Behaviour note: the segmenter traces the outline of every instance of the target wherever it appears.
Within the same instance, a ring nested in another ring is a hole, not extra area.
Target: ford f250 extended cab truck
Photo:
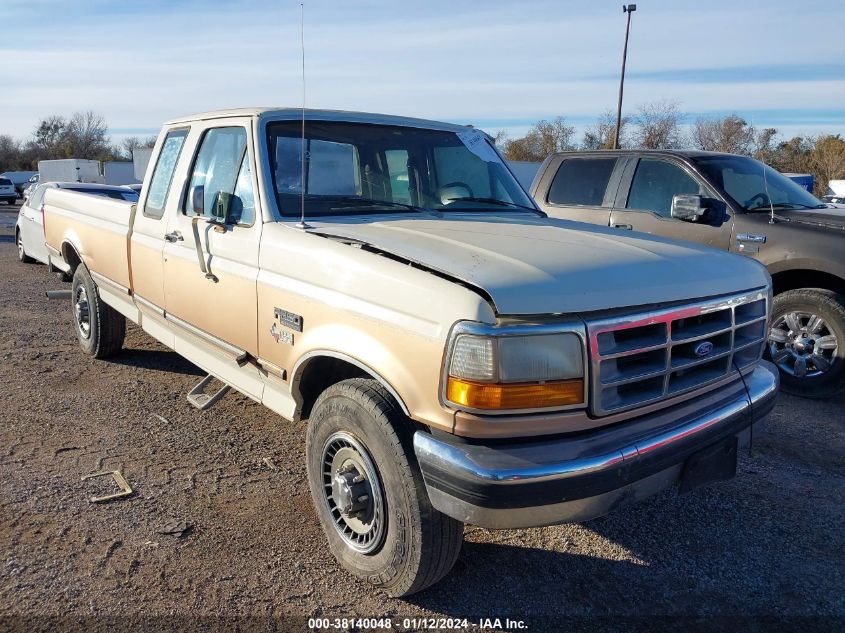
[[[390,116],[320,111],[283,110],[224,110],[171,121],[162,128],[137,205],[51,189],[45,198],[46,239],[54,266],[73,274],[72,305],[78,339],[84,351],[100,359],[120,351],[127,318],[210,374],[188,396],[194,405],[204,409],[232,386],[290,421],[307,420],[306,461],[312,498],[332,552],[348,571],[395,596],[417,592],[449,573],[461,547],[463,522],[499,529],[586,520],[676,484],[682,489],[734,476],[738,449],[772,407],[778,386],[777,371],[762,359],[771,294],[769,274],[755,261],[715,250],[544,217],[514,178],[486,135],[470,127]],[[212,376],[226,385],[213,394],[205,389]]]
[[[780,369],[783,390],[799,395],[826,399],[845,389],[845,212],[820,201],[789,178],[749,157],[713,152],[624,150],[620,151],[566,152],[551,156],[541,165],[530,192],[550,216],[698,242],[717,248],[745,254],[764,264],[772,276],[774,293],[773,316],[766,354]]]

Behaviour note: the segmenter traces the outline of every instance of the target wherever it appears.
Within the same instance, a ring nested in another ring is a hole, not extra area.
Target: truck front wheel
[[[779,368],[781,376],[781,387],[786,393],[813,398],[828,398],[845,390],[845,298],[832,292],[814,289],[797,289],[778,294],[774,299],[767,354]]]
[[[105,358],[115,354],[121,349],[125,335],[125,317],[102,301],[97,288],[86,267],[81,263],[74,272],[71,296],[75,328],[79,342],[85,353],[95,358]]]
[[[463,539],[463,524],[433,509],[428,498],[412,446],[412,426],[389,393],[375,380],[357,378],[342,381],[325,390],[314,405],[308,424],[306,451],[309,485],[317,513],[333,554],[343,567],[357,577],[395,597],[413,594],[437,582],[449,572],[457,559]]]

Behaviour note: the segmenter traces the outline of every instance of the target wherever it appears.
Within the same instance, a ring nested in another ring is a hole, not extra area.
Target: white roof
[[[356,112],[336,110],[312,109],[305,109],[306,120],[336,121],[365,123],[434,129],[450,131],[459,131],[466,130],[468,126],[430,120],[373,113]],[[271,120],[297,120],[302,117],[302,108],[264,107],[238,108],[213,111],[177,118],[166,122],[165,125],[171,125],[209,119],[237,117],[259,117]]]

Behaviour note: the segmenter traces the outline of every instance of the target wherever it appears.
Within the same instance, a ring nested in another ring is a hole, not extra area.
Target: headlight
[[[458,333],[454,336],[445,377],[445,397],[451,404],[470,410],[505,411],[556,408],[581,405],[585,403],[584,372],[584,348],[581,337],[573,332],[517,334],[505,327],[494,333]],[[537,329],[525,325],[524,330]]]

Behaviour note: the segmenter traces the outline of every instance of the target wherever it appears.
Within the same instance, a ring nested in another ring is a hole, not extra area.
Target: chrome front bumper
[[[473,443],[456,438],[417,432],[414,437],[414,449],[423,474],[430,500],[436,509],[463,522],[490,528],[519,528],[588,520],[677,484],[680,480],[686,460],[693,454],[736,436],[743,445],[751,434],[762,431],[762,420],[773,408],[779,385],[777,369],[768,362],[762,361],[751,373],[720,390],[671,408],[596,431],[551,439],[503,443]]]

